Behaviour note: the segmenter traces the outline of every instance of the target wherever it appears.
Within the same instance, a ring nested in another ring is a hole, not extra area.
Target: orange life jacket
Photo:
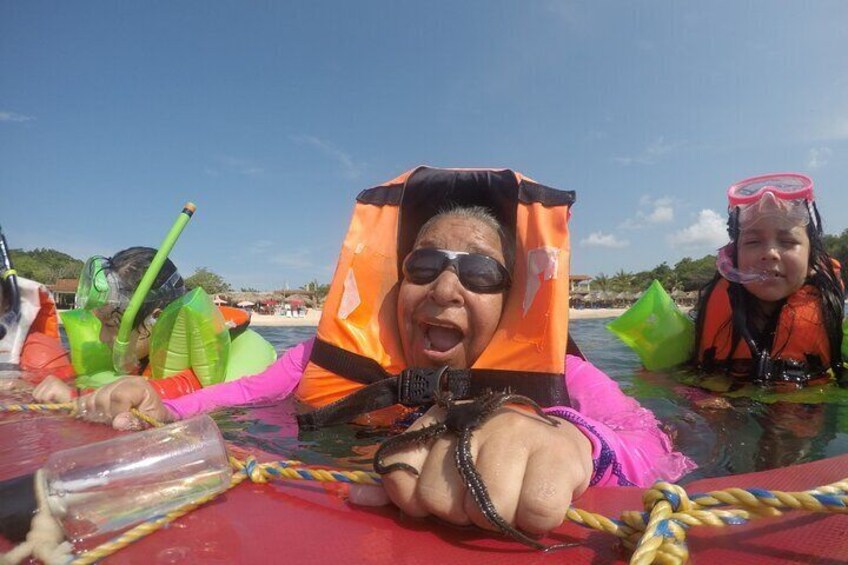
[[[218,308],[224,318],[230,334],[233,338],[242,333],[250,325],[250,313],[240,308],[219,305]]]
[[[73,377],[74,371],[67,353],[62,346],[59,338],[57,310],[50,292],[42,284],[17,276],[17,284],[20,292],[21,308],[20,333],[26,332],[18,346],[18,362],[23,370],[31,374],[26,377],[33,382],[38,382],[50,374],[65,379]]]
[[[807,284],[788,297],[779,314],[769,358],[778,362],[784,371],[796,373],[789,380],[800,383],[825,375],[831,363],[831,347],[824,323],[821,294],[815,286]],[[728,281],[722,278],[715,285],[707,298],[700,340],[697,350],[699,364],[708,369],[723,365],[736,375],[746,372],[751,376],[755,363],[750,348],[744,339],[737,339],[735,345]],[[786,376],[772,374],[778,380],[788,380]],[[741,371],[733,367],[748,369]]]
[[[297,398],[310,407],[327,407],[312,413],[320,417],[301,414],[301,425],[315,426],[351,420],[356,414],[373,413],[362,422],[383,423],[397,416],[398,408],[373,412],[399,403],[410,407],[428,403],[436,387],[447,388],[456,396],[473,396],[486,389],[506,389],[530,396],[543,405],[568,404],[563,375],[567,339],[570,249],[567,223],[575,192],[552,189],[510,170],[476,170],[417,167],[384,184],[360,192],[324,307],[311,357],[297,391]],[[470,370],[409,369],[404,358],[397,328],[396,303],[402,263],[423,224],[449,204],[464,206],[482,205],[493,211],[498,220],[515,233],[516,253],[513,281],[496,334]],[[366,387],[379,390],[364,396]],[[362,401],[352,400],[359,390]]]
[[[50,293],[45,287],[39,287],[39,297],[40,307],[37,315],[30,328],[30,332],[38,332],[50,337],[59,338],[58,321],[58,316],[56,306]]]

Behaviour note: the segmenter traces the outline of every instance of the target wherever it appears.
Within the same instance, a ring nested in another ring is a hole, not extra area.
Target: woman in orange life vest
[[[731,242],[719,251],[716,277],[701,291],[697,311],[696,364],[705,371],[722,371],[738,382],[752,382],[790,389],[827,380],[831,372],[839,378],[843,371],[841,353],[844,291],[839,274],[839,264],[826,254],[823,244],[821,220],[815,205],[811,179],[800,174],[774,174],[750,178],[733,185],[728,189],[729,209],[728,230]]]
[[[621,393],[616,384],[584,360],[565,353],[567,318],[550,314],[567,304],[568,239],[566,221],[573,194],[547,188],[508,170],[445,170],[422,167],[360,195],[316,338],[293,348],[262,374],[209,387],[184,397],[145,407],[155,415],[170,412],[170,418],[183,418],[224,405],[281,399],[298,387],[298,398],[318,410],[302,415],[301,423],[338,423],[363,414],[403,416],[396,406],[400,395],[438,372],[440,385],[495,386],[497,381],[538,397],[562,423],[555,427],[518,409],[502,408],[474,434],[476,464],[502,517],[530,532],[544,532],[562,523],[564,507],[590,484],[646,484],[659,477],[676,478],[692,467],[690,461],[673,451],[652,414]],[[451,460],[452,438],[445,438],[386,458],[386,464],[404,461],[421,470],[419,477],[400,471],[385,475],[385,493],[408,514],[419,516],[432,514],[455,523],[491,527],[474,504]],[[143,379],[124,379],[80,400],[86,411],[107,414],[116,426],[129,409],[152,397]],[[413,425],[416,429],[443,417],[443,409],[435,406]],[[384,491],[361,489],[350,496],[363,503]],[[367,386],[353,379],[369,371],[374,377]],[[438,214],[450,202],[462,207]],[[484,364],[492,356],[500,356],[494,367]],[[450,367],[446,377],[434,368]],[[517,241],[522,259],[514,261]],[[352,353],[370,350],[372,357]],[[521,363],[535,370],[519,371]]]

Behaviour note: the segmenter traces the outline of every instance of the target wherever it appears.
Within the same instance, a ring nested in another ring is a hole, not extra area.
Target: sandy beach
[[[257,326],[268,327],[292,327],[317,326],[321,316],[322,311],[317,309],[309,309],[304,317],[300,318],[292,318],[276,315],[268,315],[253,313],[251,317],[251,325],[257,327]],[[570,320],[615,318],[626,312],[626,308],[595,308],[593,309],[569,309]],[[689,308],[681,308],[685,312]]]
[[[317,326],[321,315],[321,310],[310,309],[304,318],[291,318],[275,315],[264,315],[253,313],[251,319],[251,325],[256,326],[292,327],[299,326]],[[596,309],[570,309],[569,313],[570,319],[591,319],[614,318],[622,314],[627,309],[619,308],[598,308]]]
[[[321,316],[322,311],[318,309],[308,309],[305,316],[301,318],[293,318],[277,315],[268,315],[253,313],[251,316],[251,326],[257,326],[294,327],[301,326],[317,326]]]

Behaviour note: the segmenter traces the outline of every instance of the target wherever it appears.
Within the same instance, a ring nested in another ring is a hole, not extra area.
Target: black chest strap
[[[360,415],[397,404],[412,407],[424,406],[433,403],[437,392],[448,393],[456,400],[473,398],[488,390],[507,391],[529,397],[544,407],[569,405],[569,400],[562,374],[483,369],[409,368],[402,371],[400,375],[391,375],[372,359],[349,352],[316,338],[309,360],[326,370],[366,386],[350,395],[323,407],[297,416],[299,426],[308,429],[350,422]]]

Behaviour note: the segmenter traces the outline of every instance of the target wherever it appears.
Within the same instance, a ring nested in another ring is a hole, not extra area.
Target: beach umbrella
[[[238,308],[239,307],[250,307],[255,305],[255,303],[250,301],[242,301],[237,303]]]
[[[227,304],[227,300],[226,300],[221,297],[217,295],[213,298],[213,303],[217,305],[226,304]]]

